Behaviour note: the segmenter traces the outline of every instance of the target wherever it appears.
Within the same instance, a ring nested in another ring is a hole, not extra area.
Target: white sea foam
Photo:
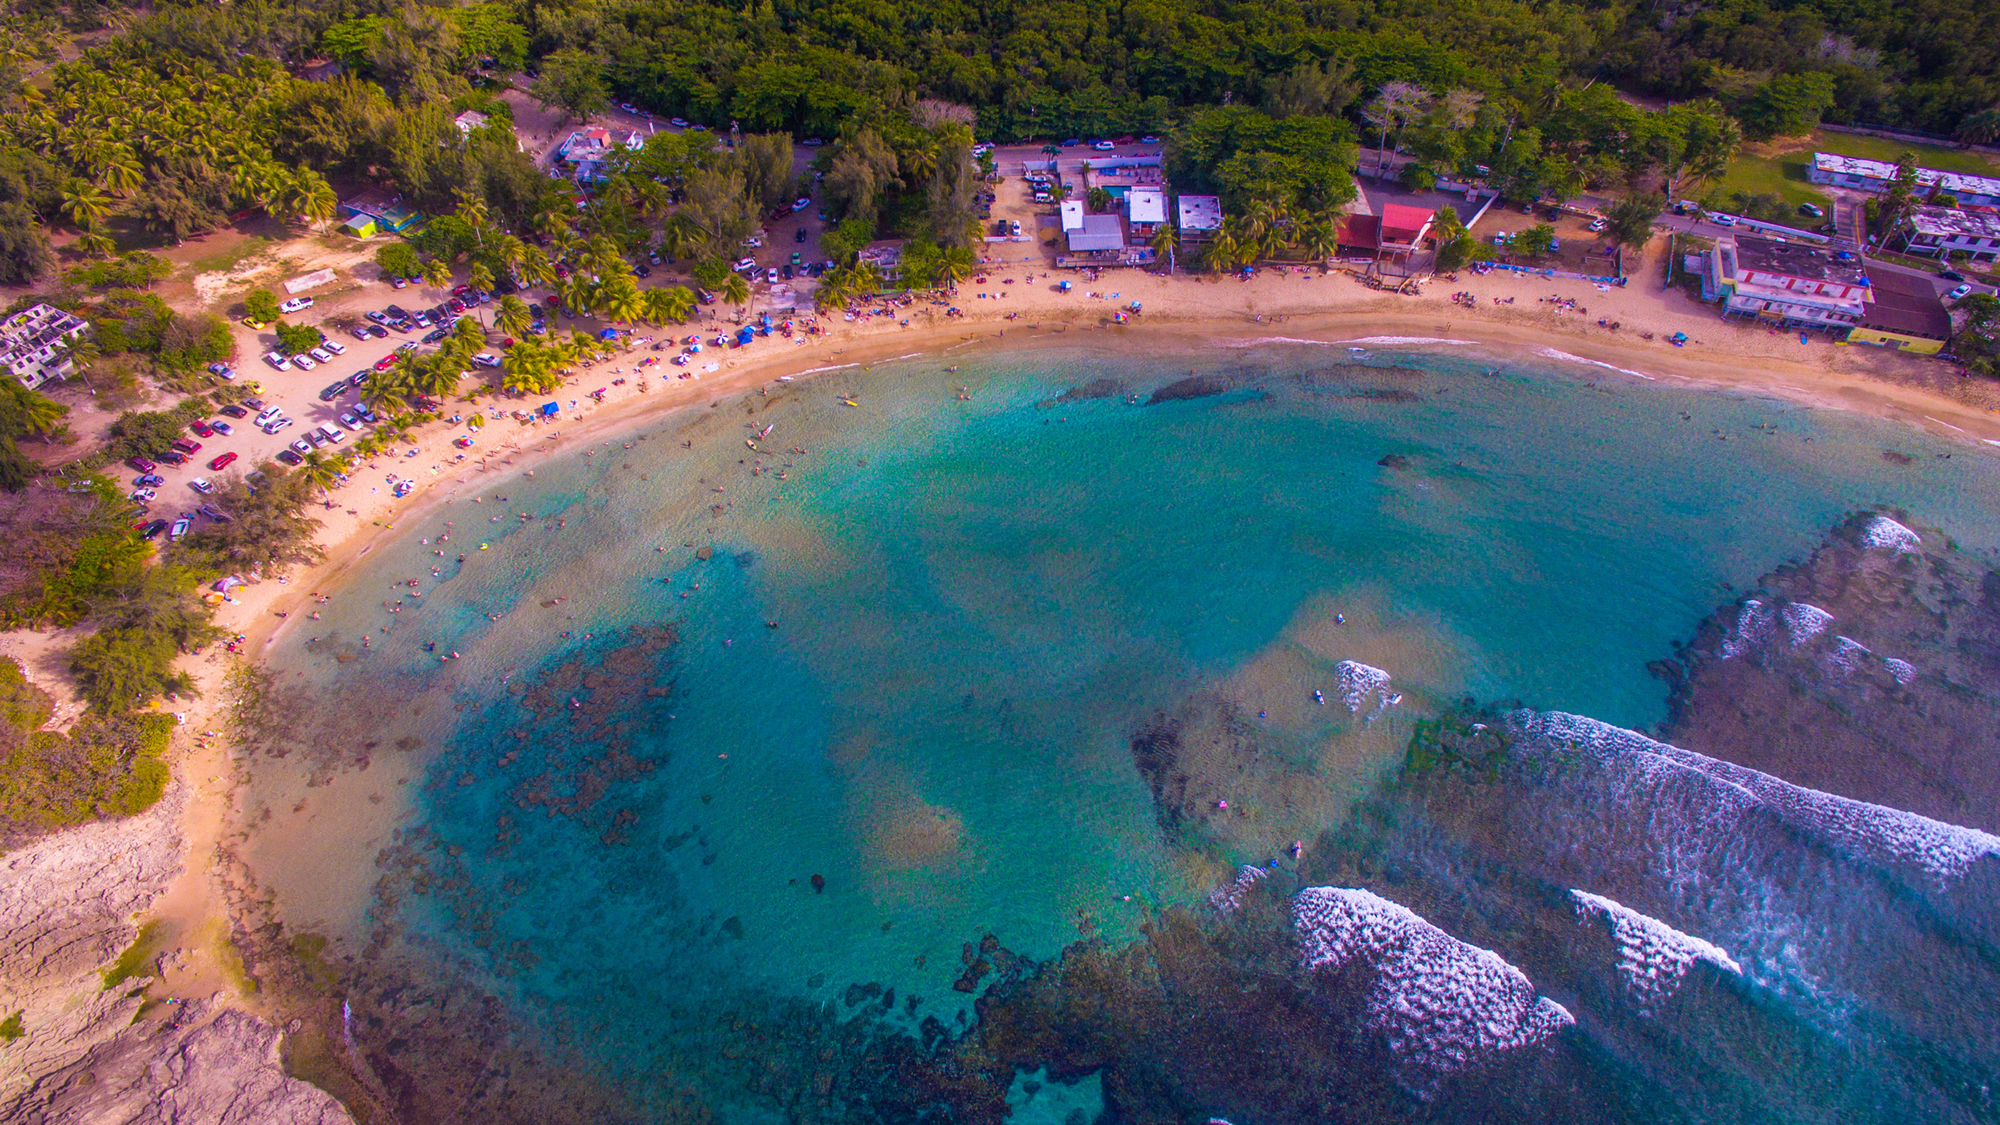
[[[816,374],[851,368],[860,366],[859,363],[847,363],[837,365],[825,366],[806,369],[798,374],[804,375]]]
[[[1791,645],[1797,648],[1822,633],[1833,623],[1834,619],[1829,612],[1806,603],[1790,602],[1778,609],[1778,619],[1785,629]]]
[[[1857,543],[1864,548],[1879,548],[1892,549],[1902,553],[1916,552],[1921,540],[1917,533],[1896,521],[1880,515],[1872,516],[1857,533]]]
[[[1610,923],[1618,948],[1618,970],[1645,1013],[1677,993],[1689,969],[1700,960],[1740,976],[1742,969],[1723,949],[1707,941],[1682,932],[1654,918],[1631,909],[1607,897],[1575,889],[1570,891],[1581,918],[1587,921],[1602,919]]]
[[[1303,890],[1293,900],[1292,915],[1306,969],[1336,969],[1359,960],[1375,972],[1364,1000],[1366,1026],[1380,1033],[1401,1062],[1397,1079],[1420,1098],[1433,1095],[1443,1077],[1483,1064],[1499,1053],[1540,1043],[1575,1020],[1560,1004],[1538,995],[1530,979],[1495,953],[1461,942],[1408,909],[1364,889],[1322,887]]]
[[[1789,647],[1800,648],[1826,634],[1835,619],[1829,612],[1806,603],[1787,603],[1775,609],[1752,598],[1743,603],[1736,622],[1718,649],[1722,659],[1734,659],[1769,643],[1779,625],[1783,627]],[[1918,675],[1915,667],[1904,660],[1876,655],[1863,644],[1835,633],[1818,656],[1818,664],[1832,676],[1843,679],[1878,665],[1885,669],[1898,684],[1906,685]]]
[[[1538,354],[1547,358],[1610,370],[1631,375],[1650,381],[1657,381],[1655,377],[1635,370],[1620,367],[1601,361],[1576,356],[1551,347],[1541,346],[1535,349]]]
[[[1338,341],[1337,343],[1356,345],[1395,346],[1423,346],[1434,345],[1457,346],[1474,346],[1478,342],[1458,339],[1414,336],[1371,336]]]
[[[1221,346],[1235,348],[1255,347],[1268,344],[1299,344],[1321,346],[1330,346],[1335,343],[1345,343],[1349,341],[1330,341],[1280,336],[1266,336],[1251,338],[1236,338],[1218,339],[1213,342]]]
[[[1268,875],[1267,868],[1246,865],[1240,866],[1233,880],[1211,892],[1208,900],[1211,906],[1221,914],[1230,915],[1240,909],[1243,897],[1249,890]]]
[[[1909,663],[1900,659],[1891,657],[1883,657],[1883,663],[1897,684],[1906,686],[1915,679],[1918,673],[1916,668]]]
[[[1651,789],[1665,788],[1675,780],[1694,783],[1718,809],[1761,807],[1772,812],[1793,829],[1856,858],[1885,867],[1914,870],[1940,891],[1963,877],[1975,860],[2000,854],[2000,837],[1904,811],[1793,785],[1773,776],[1650,739],[1632,731],[1574,714],[1522,710],[1509,715],[1509,725],[1526,740],[1526,749],[1578,748],[1608,762],[1630,766],[1640,775],[1633,780]]]
[[[1351,660],[1342,660],[1335,667],[1336,694],[1350,713],[1359,713],[1366,704],[1371,714],[1395,702],[1390,689],[1392,680],[1390,674],[1381,669]]]

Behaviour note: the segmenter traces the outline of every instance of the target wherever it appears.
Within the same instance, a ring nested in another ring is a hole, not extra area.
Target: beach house
[[[1777,324],[1844,332],[1863,321],[1872,298],[1870,277],[1861,258],[1850,252],[1750,236],[1725,235],[1717,240],[1704,265],[1704,297],[1722,300],[1724,315],[1746,317]]]
[[[1846,342],[1898,349],[1915,354],[1934,354],[1942,350],[1952,334],[1952,320],[1929,277],[1884,270],[1871,277],[1871,296],[1860,321],[1848,333]]]
[[[1895,163],[1816,152],[1808,165],[1807,177],[1810,182],[1831,186],[1845,187],[1875,193],[1886,192],[1895,178],[1898,167]],[[2000,206],[2000,178],[1918,167],[1914,173],[1915,184],[1927,195],[1932,189],[1951,196],[1961,205]]]
[[[1925,206],[1915,208],[1907,221],[1904,236],[1906,252],[1941,258],[1957,251],[1974,261],[1992,261],[2000,257],[2000,216],[1985,210],[1962,210]]]
[[[90,322],[45,303],[38,303],[0,322],[0,365],[30,391],[46,383],[63,379],[75,364],[63,345],[88,331]]]

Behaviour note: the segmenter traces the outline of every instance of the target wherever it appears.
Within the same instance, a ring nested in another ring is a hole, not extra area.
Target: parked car
[[[670,119],[670,125],[676,128],[687,128],[689,123],[686,119],[679,117],[674,117]]]
[[[1108,140],[1101,140],[1096,142],[1091,146],[1094,150],[1105,152],[1114,151],[1116,147],[1114,143]]]
[[[777,268],[766,269],[765,281],[769,284],[776,284],[781,279]]]
[[[326,402],[334,401],[349,389],[347,381],[343,379],[327,386],[319,393],[319,400]]]
[[[207,465],[211,471],[219,471],[238,459],[238,453],[231,451],[221,454],[210,461]]]
[[[328,340],[323,340],[321,347],[328,352],[334,355],[343,355],[346,349],[344,345],[330,339]]]
[[[174,521],[168,533],[169,541],[177,541],[184,537],[190,530],[192,521],[189,516],[183,515]]]
[[[380,325],[369,325],[366,330],[369,337],[377,339],[386,338],[388,334],[388,330],[384,327]]]
[[[1739,220],[1734,215],[1723,213],[1713,213],[1707,216],[1710,222],[1723,227],[1734,227]]]
[[[214,484],[205,478],[197,477],[189,481],[190,488],[205,495],[214,493]]]
[[[290,369],[290,360],[281,353],[275,350],[267,353],[263,357],[264,361],[275,369],[280,370]]]
[[[1954,269],[1948,268],[1938,270],[1936,276],[1942,279],[1955,282],[1964,282],[1966,279],[1963,275]]]
[[[310,370],[318,364],[308,355],[301,353],[291,357],[291,361],[294,366],[302,370]]]
[[[348,380],[349,385],[357,389],[369,382],[372,376],[372,372],[364,369],[351,375]]]
[[[307,353],[312,360],[319,364],[330,363],[333,355],[322,347],[314,347]]]
[[[140,487],[135,489],[127,496],[131,501],[142,503],[149,503],[158,497],[153,487]]]
[[[390,304],[385,307],[384,311],[386,315],[385,319],[391,321],[408,319],[410,315],[408,311],[395,304]]]
[[[1140,137],[1139,143],[1146,145],[1155,145],[1161,143],[1160,137],[1151,134]]]
[[[392,275],[388,278],[388,282],[394,290],[399,290],[406,287],[408,282],[401,277]]]
[[[806,228],[802,227],[795,232],[794,243],[803,243],[807,241],[809,232]]]
[[[356,338],[364,341],[370,338],[370,325],[358,325],[350,329],[350,333]]]
[[[1819,207],[1810,203],[1801,203],[1798,208],[1798,213],[1803,216],[1814,218],[1819,218],[1824,216],[1825,212]]]
[[[338,421],[347,428],[358,432],[361,424],[355,414],[351,411],[344,411],[338,417]]]
[[[1009,231],[1010,235],[1019,237],[1022,233],[1022,226],[1019,220],[1009,220]]]
[[[1061,142],[1061,147],[1065,148],[1078,146],[1082,143],[1080,139],[1076,138],[1070,138]]]
[[[501,360],[497,356],[490,353],[479,353],[472,356],[472,361],[475,365],[486,368],[497,368],[501,366]]]
[[[1951,301],[1957,301],[1969,295],[1974,290],[1971,284],[1960,284],[1946,294],[1946,300]]]
[[[648,278],[652,275],[652,271],[648,265],[643,263],[633,265],[632,270],[633,274],[640,278]]]
[[[273,435],[294,424],[294,420],[288,417],[278,416],[261,426],[266,435]]]
[[[224,364],[218,362],[207,365],[207,369],[210,373],[227,378],[233,374],[228,367]]]
[[[794,266],[789,263],[781,267],[780,272],[781,277],[786,280],[791,280],[795,274]]]
[[[1608,223],[1606,219],[1600,217],[1598,218],[1593,218],[1589,224],[1587,229],[1594,233],[1602,232],[1607,229]]]
[[[386,370],[396,362],[398,353],[393,352],[378,359],[373,366],[375,370],[380,371]]]
[[[279,451],[276,455],[277,460],[289,465],[297,465],[303,462],[303,458],[291,449],[287,448]]]
[[[202,448],[202,444],[185,438],[181,438],[172,441],[172,449],[177,452],[188,455],[192,455],[196,453]]]
[[[304,439],[292,441],[288,448],[302,455],[312,453],[314,446]]]
[[[149,473],[139,476],[135,481],[135,487],[157,487],[165,483],[164,478],[158,474]]]
[[[812,200],[808,197],[800,197],[795,199],[791,206],[791,210],[796,213],[802,211],[811,206]]]
[[[364,403],[357,405],[354,409],[354,413],[358,416],[365,422],[372,424],[378,421],[378,417],[376,413]]]
[[[746,257],[734,263],[732,270],[738,272],[754,271],[756,267],[756,261],[752,258]]]
[[[261,408],[255,420],[257,424],[262,425],[272,419],[282,415],[282,407],[273,405]]]
[[[233,428],[229,423],[219,420],[210,423],[211,430],[216,434],[223,436],[233,436]]]
[[[206,438],[212,436],[213,432],[208,423],[204,420],[197,419],[188,426],[190,430],[200,437]]]
[[[309,296],[291,297],[280,304],[281,311],[285,313],[293,313],[312,308],[315,300]]]
[[[319,431],[330,443],[338,443],[344,441],[346,436],[346,431],[336,424],[326,423],[321,426]]]
[[[178,451],[170,450],[157,455],[159,461],[164,464],[179,466],[187,463],[187,457]]]
[[[149,522],[145,523],[139,531],[141,539],[150,540],[158,537],[160,533],[168,529],[170,522],[163,518],[155,518]]]
[[[420,339],[425,343],[436,343],[443,340],[449,333],[447,329],[440,327],[428,333]]]

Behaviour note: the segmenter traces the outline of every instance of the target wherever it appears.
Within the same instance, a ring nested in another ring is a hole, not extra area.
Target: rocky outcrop
[[[280,1059],[281,1033],[277,1028],[243,1011],[196,1004],[171,1025],[143,1020],[89,1051],[84,1057],[44,1077],[5,1114],[5,1120],[35,1125],[352,1125],[352,1119],[336,1099],[310,1084],[285,1076]]]
[[[17,1014],[21,1036],[0,1049],[0,1107],[11,1103],[38,1076],[68,1065],[130,1024],[140,1004],[137,980],[107,991],[103,974],[139,936],[139,918],[182,870],[183,840],[179,826],[187,789],[177,783],[149,810],[126,820],[90,824],[50,836],[0,857],[0,1019]]]

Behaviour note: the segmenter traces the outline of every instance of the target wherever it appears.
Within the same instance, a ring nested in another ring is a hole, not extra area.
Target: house
[[[400,196],[392,196],[378,189],[370,189],[340,203],[340,213],[344,220],[342,229],[361,238],[378,233],[407,233],[419,224],[423,215],[402,205]]]
[[[1952,252],[1962,252],[1973,260],[1990,261],[2000,258],[2000,216],[1986,211],[1959,210],[1926,206],[1914,208],[1905,237],[1905,249],[1910,253],[1942,258]]]
[[[1815,152],[1808,166],[1807,177],[1813,183],[1851,188],[1876,193],[1886,192],[1896,176],[1897,165],[1893,163]],[[1961,205],[2000,206],[2000,178],[1922,168],[1915,170],[1915,183],[1926,193],[1933,190],[1953,196]]]
[[[477,129],[485,126],[489,119],[487,115],[468,109],[457,116],[453,121],[461,132],[468,135]]]
[[[1899,349],[1914,354],[1936,354],[1946,345],[1953,331],[1951,318],[1930,278],[1883,270],[1882,275],[1871,277],[1872,300],[1867,307],[1860,322],[1848,332],[1847,342]]]
[[[1061,230],[1065,235],[1083,228],[1086,209],[1085,200],[1063,200],[1058,206]]]
[[[1854,254],[1811,245],[1747,236],[1723,235],[1711,250],[1705,273],[1705,296],[1723,298],[1725,315],[1749,317],[1785,325],[1844,330],[1863,322],[1871,296],[1871,280],[1862,260]]]
[[[90,324],[81,318],[44,303],[38,303],[0,322],[0,364],[27,389],[33,390],[51,381],[61,381],[73,367],[74,362],[63,345],[89,330]]]
[[[1123,163],[1115,165],[1092,165],[1083,173],[1086,191],[1102,189],[1115,199],[1123,199],[1132,190],[1141,186],[1157,187],[1163,184],[1162,171],[1156,161],[1151,163]]]
[[[1073,254],[1087,252],[1123,251],[1125,244],[1124,223],[1117,214],[1085,214],[1077,229],[1066,231],[1069,251]]]
[[[1337,252],[1344,256],[1372,258],[1379,252],[1381,237],[1381,218],[1370,213],[1359,212],[1344,215],[1336,230],[1336,242]]]
[[[1181,194],[1176,199],[1179,236],[1186,241],[1204,241],[1222,228],[1223,216],[1219,197],[1210,195],[1195,195]]]
[[[1150,238],[1166,220],[1166,202],[1164,188],[1159,186],[1134,186],[1126,196],[1128,222],[1135,237]]]
[[[571,166],[574,178],[580,183],[598,182],[607,179],[610,173],[610,160],[619,149],[634,150],[644,147],[645,137],[635,132],[614,131],[598,125],[572,132],[557,149],[557,161]]]
[[[1435,212],[1429,209],[1403,204],[1390,203],[1384,205],[1379,220],[1378,256],[1385,256],[1394,261],[1402,261],[1412,252],[1420,248],[1423,241],[1428,235],[1435,218]]]

